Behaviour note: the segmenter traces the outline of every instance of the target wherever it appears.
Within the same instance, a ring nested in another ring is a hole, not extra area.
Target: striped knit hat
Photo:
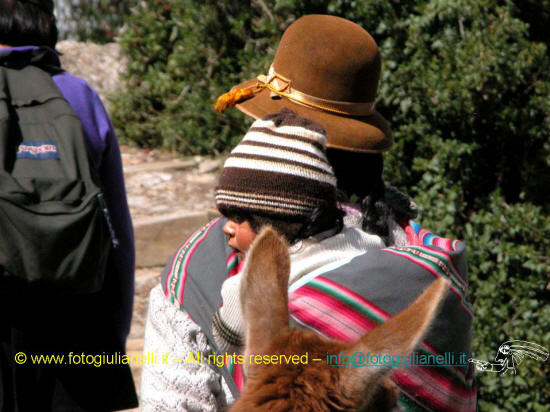
[[[336,192],[336,177],[325,155],[326,143],[326,135],[322,126],[310,120],[300,117],[293,111],[285,108],[279,112],[262,117],[254,122],[242,140],[233,150],[225,162],[222,175],[215,194],[217,208],[224,214],[238,213],[244,211],[253,214],[300,221],[310,216],[317,207],[335,202]]]

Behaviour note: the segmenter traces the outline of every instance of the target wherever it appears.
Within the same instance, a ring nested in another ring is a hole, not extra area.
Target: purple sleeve
[[[134,291],[134,275],[135,255],[133,229],[126,196],[119,145],[115,133],[108,116],[96,92],[83,80],[66,73],[62,73],[53,77],[54,81],[82,122],[87,141],[91,159],[94,165],[99,171],[104,194],[112,219],[115,232],[120,242],[120,246],[114,250],[107,275],[113,277],[113,290],[108,293],[112,298],[114,321],[124,343],[130,330]]]

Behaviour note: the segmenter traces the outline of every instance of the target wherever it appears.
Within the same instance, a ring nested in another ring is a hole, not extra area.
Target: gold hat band
[[[375,102],[349,102],[324,99],[307,94],[293,88],[290,80],[275,72],[273,66],[271,66],[267,75],[261,75],[257,77],[259,82],[258,86],[267,88],[274,94],[285,97],[295,102],[303,105],[338,114],[352,116],[368,116],[373,113],[375,106]]]
[[[256,85],[242,89],[236,89],[224,94],[217,99],[215,106],[217,111],[222,112],[228,108],[232,108],[235,104],[248,99],[266,88],[270,90],[272,94],[287,98],[293,102],[320,110],[341,115],[361,117],[371,115],[375,107],[375,102],[349,102],[329,100],[312,96],[292,88],[290,80],[275,72],[272,65],[267,75],[258,75]]]

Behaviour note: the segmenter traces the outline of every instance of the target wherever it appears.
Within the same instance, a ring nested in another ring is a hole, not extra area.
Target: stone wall
[[[97,91],[108,110],[109,104],[108,97],[116,93],[121,87],[120,76],[126,68],[126,59],[123,57],[120,46],[116,43],[111,43],[103,45],[66,40],[58,43],[56,49],[62,53],[61,60],[63,68],[74,75],[84,79]]]

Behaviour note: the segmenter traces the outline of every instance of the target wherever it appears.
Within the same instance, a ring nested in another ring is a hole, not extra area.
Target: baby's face
[[[239,256],[244,257],[244,255],[250,246],[257,234],[254,231],[247,220],[229,219],[229,217],[223,228],[223,230],[228,239],[228,245],[236,251]]]

